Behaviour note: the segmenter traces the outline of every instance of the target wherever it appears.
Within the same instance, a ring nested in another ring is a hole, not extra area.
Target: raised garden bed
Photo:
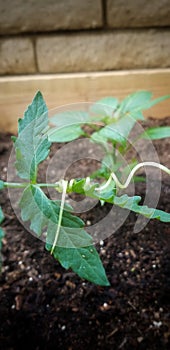
[[[111,285],[110,287],[100,287],[81,279],[71,271],[65,271],[44,249],[44,244],[25,231],[16,218],[10,204],[6,190],[0,198],[5,215],[4,227],[6,231],[3,252],[3,270],[0,287],[0,338],[2,350],[38,349],[42,350],[59,349],[75,350],[88,348],[105,349],[145,349],[149,350],[160,349],[169,349],[170,343],[170,320],[169,305],[170,279],[169,275],[170,259],[170,229],[168,224],[153,220],[138,234],[133,232],[136,215],[131,213],[122,227],[114,234],[103,242],[97,245]],[[0,156],[0,172],[5,180],[11,146],[10,135],[1,135]],[[165,175],[162,185],[162,190],[158,208],[170,212],[170,203],[169,199],[170,187],[170,180]],[[169,155],[169,139],[154,141],[161,163],[167,164]],[[97,212],[97,220],[111,209],[108,205],[102,209],[98,206],[82,218],[86,220],[95,221]],[[159,121],[148,120],[148,125],[170,125],[170,118]],[[137,184],[135,193],[145,195],[145,184]],[[156,191],[156,180],[153,185]]]

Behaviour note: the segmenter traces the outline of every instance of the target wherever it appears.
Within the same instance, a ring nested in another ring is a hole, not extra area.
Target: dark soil
[[[44,244],[26,231],[17,220],[11,207],[7,192],[3,191],[0,195],[0,202],[5,214],[5,220],[3,224],[6,235],[3,248],[3,270],[0,282],[0,349],[5,350],[47,350],[56,349],[60,350],[113,349],[165,350],[170,348],[170,272],[170,225],[153,220],[138,234],[133,233],[133,228],[137,217],[132,212],[128,217],[125,224],[111,237],[97,245],[111,285],[110,287],[99,287],[81,279],[71,271],[64,270],[44,248]],[[7,164],[11,146],[10,135],[0,135],[0,172],[2,180],[6,178]],[[170,180],[165,177],[162,186],[162,192],[158,207],[170,212]],[[167,140],[155,142],[161,161],[168,166],[169,160],[169,144]],[[87,215],[87,219],[94,221],[99,218],[110,208],[102,209],[98,207]],[[137,192],[144,195],[145,185],[143,184],[137,187]],[[170,124],[170,118],[157,123]],[[150,126],[156,122],[149,121]]]

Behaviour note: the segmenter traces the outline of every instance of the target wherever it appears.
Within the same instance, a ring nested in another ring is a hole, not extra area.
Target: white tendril
[[[138,164],[133,168],[124,184],[121,183],[118,179],[114,172],[112,172],[108,180],[103,186],[96,188],[96,191],[103,191],[110,183],[111,179],[113,179],[117,187],[123,189],[127,188],[130,183],[131,180],[137,170],[142,167],[149,166],[155,167],[160,169],[161,170],[165,172],[169,175],[170,175],[170,169],[169,169],[163,165],[155,162],[143,162]]]
[[[90,177],[86,177],[85,183],[84,186],[84,191],[88,191],[90,187]]]
[[[147,166],[150,166],[158,168],[163,171],[169,175],[170,175],[170,169],[169,169],[163,165],[155,162],[143,162],[138,164],[131,170],[131,171],[125,183],[121,183],[114,172],[111,173],[109,178],[105,184],[99,187],[97,187],[96,186],[95,191],[100,191],[100,192],[106,189],[110,184],[113,178],[114,184],[115,182],[116,187],[123,189],[127,188],[129,185],[135,173],[139,168]],[[61,180],[58,182],[56,182],[56,187],[58,190],[58,191],[62,192],[62,202],[64,197],[64,201],[67,190],[67,188],[71,191],[75,179],[71,179],[68,186],[68,181],[62,180]],[[86,177],[84,186],[84,190],[88,191],[88,190],[90,187],[90,177]],[[60,218],[60,213],[59,216]]]
[[[73,186],[75,180],[73,179],[72,178],[69,182],[69,183],[68,187],[70,191],[72,190],[72,186]]]
[[[111,174],[110,176],[106,183],[103,185],[95,189],[95,191],[102,191],[107,188],[110,184],[112,179],[112,178]]]
[[[60,231],[62,219],[63,212],[65,200],[66,195],[67,191],[68,181],[64,180],[61,181],[62,185],[62,196],[60,209],[59,214],[59,216],[57,230],[55,236],[55,237],[51,251],[51,255],[52,254],[54,250],[57,243]]]

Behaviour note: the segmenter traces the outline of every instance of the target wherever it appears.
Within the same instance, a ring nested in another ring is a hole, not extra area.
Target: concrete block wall
[[[164,0],[86,0],[4,0],[0,0],[0,75],[77,72],[114,70],[142,68],[165,68],[170,67],[170,0]]]

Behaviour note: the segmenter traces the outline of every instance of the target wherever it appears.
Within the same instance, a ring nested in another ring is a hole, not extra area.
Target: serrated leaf
[[[24,118],[19,120],[19,131],[18,137],[15,141],[16,157],[16,167],[18,174],[21,178],[29,180],[32,182],[36,182],[37,170],[38,166],[42,161],[46,159],[49,153],[49,149],[51,144],[48,140],[46,133],[48,122],[47,108],[42,96],[39,91],[34,98],[31,104],[28,108],[24,114]]]
[[[22,196],[20,200],[19,205],[21,209],[21,216],[23,221],[31,221],[30,227],[39,237],[42,233],[44,228],[48,227],[52,221],[57,226],[60,207],[56,201],[49,200],[42,190],[38,187],[32,185],[28,185],[28,186],[23,192]],[[67,227],[78,228],[82,228],[84,224],[82,220],[78,217],[74,216],[68,211],[64,209],[63,215],[63,219],[62,224]]]
[[[91,244],[92,244],[92,239],[90,235],[81,227],[74,227],[76,228],[71,227],[67,227],[61,226],[60,231],[59,237],[57,243],[57,247],[77,249],[83,247],[83,248]],[[50,222],[48,226],[47,233],[46,243],[51,245],[52,246],[54,241],[57,228],[56,224],[54,222]],[[66,222],[65,220],[62,221]]]
[[[170,213],[165,212],[161,210],[153,208],[149,208],[148,206],[139,205],[140,200],[141,202],[141,198],[140,196],[136,196],[130,197],[126,194],[121,196],[120,197],[116,196],[116,190],[114,181],[112,181],[109,186],[102,191],[96,191],[94,188],[94,191],[90,193],[90,197],[99,199],[101,202],[101,200],[118,206],[125,209],[128,209],[144,216],[151,219],[157,219],[163,222],[170,222]],[[76,187],[73,187],[74,192],[76,189]],[[80,180],[78,180],[80,183],[81,184]],[[79,190],[80,192],[80,187]]]
[[[147,206],[145,206],[137,204],[141,201],[141,197],[140,196],[136,196],[130,197],[129,196],[125,194],[120,197],[115,196],[113,201],[115,205],[116,205],[122,208],[128,209],[144,216],[151,219],[157,219],[163,222],[170,222],[170,213],[168,213],[158,209],[150,208]]]
[[[161,127],[149,128],[142,134],[141,135],[142,138],[147,139],[156,140],[170,137],[170,127],[168,126],[163,126]]]
[[[104,285],[108,285],[108,281],[103,267],[97,252],[93,246],[91,237],[84,229],[84,221],[65,210],[63,212],[62,223],[58,240],[53,252],[55,258],[59,260],[63,267],[68,268],[72,268],[74,272],[78,273],[79,276],[98,284]],[[47,232],[46,241],[46,248],[51,251],[52,245],[54,241],[59,215],[60,208],[56,202],[49,200],[39,187],[30,184],[24,191],[20,203],[22,220],[26,221],[30,220],[31,223],[30,228],[39,235],[45,230]],[[87,260],[84,264],[85,268],[81,268],[83,259],[83,255],[86,251]],[[88,250],[93,248],[93,252]]]
[[[84,135],[84,131],[81,129],[80,125],[76,125],[75,124],[71,125],[68,125],[60,128],[52,128],[48,133],[48,140],[51,142],[68,142],[72,141],[76,139],[82,135]]]
[[[2,190],[5,186],[3,181],[1,179],[0,181],[0,190]]]
[[[35,96],[32,102],[28,107],[24,114],[24,118],[23,119],[19,119],[18,124],[18,134],[19,134],[33,121],[34,121],[44,114],[47,116],[47,112],[48,112],[46,104],[40,91],[38,91]],[[44,121],[44,126],[47,126],[48,122],[47,123],[46,117]]]
[[[96,250],[93,245],[85,247],[72,249],[74,248],[68,248],[56,247],[54,250],[54,256],[61,264],[64,268],[68,269],[70,268],[75,272],[82,278],[86,279],[98,285],[105,286],[109,286],[110,284],[106,276],[105,271],[98,254]]]
[[[126,194],[119,197],[115,195],[114,191],[114,187],[113,189],[110,189],[110,193],[107,189],[107,191],[103,193],[97,194],[97,197],[107,202],[111,203],[124,209],[129,209],[127,210],[133,211],[146,217],[150,219],[157,219],[163,222],[170,222],[170,213],[165,212],[161,210],[153,208],[151,208],[145,205],[139,205],[140,200],[141,202],[141,198],[140,196],[136,196],[130,197]]]
[[[82,124],[90,122],[90,118],[88,113],[83,111],[64,111],[66,112],[59,113],[55,115],[51,118],[49,120],[50,124],[55,125],[59,127],[67,126],[73,124]]]

